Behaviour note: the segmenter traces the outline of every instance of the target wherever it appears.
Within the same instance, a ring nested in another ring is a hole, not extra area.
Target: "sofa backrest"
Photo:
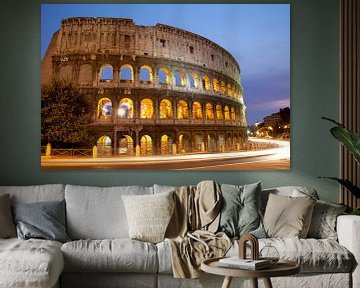
[[[105,239],[128,238],[128,227],[125,209],[122,198],[123,195],[140,195],[153,194],[153,187],[135,186],[101,187],[71,185],[66,185],[65,191],[67,226],[67,233],[71,239]]]
[[[64,190],[66,185],[60,184],[43,184],[45,185],[22,186],[0,186],[0,195],[8,194],[12,197],[10,199],[12,204],[23,203],[27,203],[47,201],[60,201],[64,200],[65,195]]]

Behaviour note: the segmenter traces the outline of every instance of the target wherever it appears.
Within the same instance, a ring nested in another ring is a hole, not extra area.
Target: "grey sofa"
[[[121,196],[131,194],[139,195],[159,193],[171,190],[173,187],[155,185],[151,187],[135,186],[100,188],[96,187],[69,185],[40,185],[36,186],[0,186],[0,194],[10,194],[12,203],[26,203],[44,201],[65,200],[66,206],[67,234],[73,240],[64,244],[54,241],[36,239],[22,240],[16,238],[8,239],[0,239],[0,288],[21,287],[74,287],[79,288],[104,287],[162,287],[166,288],[177,287],[221,287],[223,277],[207,274],[197,279],[176,279],[172,278],[171,251],[166,241],[155,244],[128,239],[128,228],[125,211]],[[342,214],[337,220],[338,241],[326,239],[260,239],[260,246],[270,244],[276,247],[282,257],[296,261],[301,264],[301,273],[290,277],[281,277],[272,279],[273,287],[356,287],[360,287],[360,271],[356,263],[360,260],[360,217]],[[289,195],[293,193],[291,187],[274,189],[280,194]],[[232,286],[241,285],[249,286],[250,282],[244,279],[234,279]],[[237,255],[237,242],[233,246],[227,255]],[[263,190],[265,200],[269,190]],[[259,281],[261,287],[263,281]]]

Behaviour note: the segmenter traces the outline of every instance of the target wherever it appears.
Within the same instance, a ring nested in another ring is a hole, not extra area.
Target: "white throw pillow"
[[[129,229],[129,238],[154,243],[161,242],[164,238],[165,233],[173,213],[175,205],[175,202],[173,196],[174,191],[152,195],[126,195],[122,196],[126,212]]]

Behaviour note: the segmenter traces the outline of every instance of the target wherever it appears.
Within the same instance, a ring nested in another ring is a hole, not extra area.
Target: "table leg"
[[[273,288],[270,278],[266,277],[267,278],[263,278],[265,286],[265,288]]]
[[[230,288],[231,280],[232,282],[232,277],[230,276],[225,276],[222,286],[222,288]]]
[[[254,288],[258,288],[258,279],[256,278],[251,278],[252,283],[252,287]]]

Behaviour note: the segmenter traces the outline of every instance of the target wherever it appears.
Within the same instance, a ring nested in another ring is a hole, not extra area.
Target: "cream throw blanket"
[[[175,278],[196,278],[201,276],[202,272],[200,269],[201,262],[205,259],[224,256],[231,246],[231,242],[224,232],[215,233],[218,227],[221,207],[221,191],[219,185],[212,181],[202,181],[196,187],[184,186],[180,187],[175,190],[175,211],[165,234],[166,240],[170,245],[172,253],[172,264],[173,274]]]

